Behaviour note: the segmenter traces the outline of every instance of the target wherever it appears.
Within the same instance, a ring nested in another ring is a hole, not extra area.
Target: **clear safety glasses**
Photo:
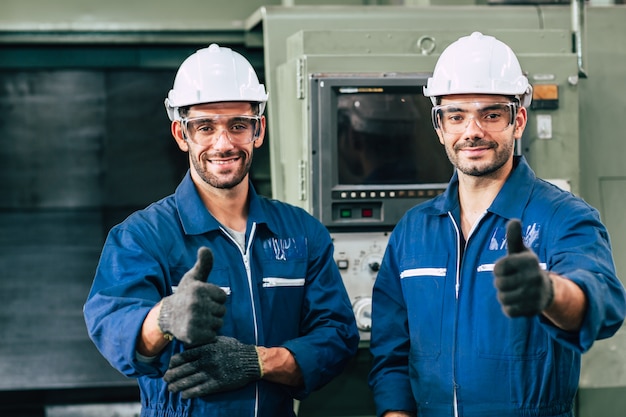
[[[237,115],[211,115],[191,118],[182,118],[181,123],[184,130],[190,139],[199,145],[210,145],[217,141],[222,134],[223,131],[231,143],[239,145],[247,144],[257,139],[260,132],[261,116]]]
[[[514,124],[517,110],[517,103],[511,102],[494,103],[474,102],[460,102],[458,103],[434,106],[432,110],[432,118],[433,124],[436,129],[441,129],[443,133],[454,134],[462,133],[467,129],[472,119],[483,131],[494,132],[500,132],[505,130],[510,126]]]

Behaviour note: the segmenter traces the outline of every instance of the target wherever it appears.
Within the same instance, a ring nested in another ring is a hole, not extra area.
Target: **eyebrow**
[[[495,103],[491,104],[487,104],[483,107],[478,108],[479,111],[487,111],[505,108],[506,107],[508,107],[502,103]],[[467,108],[459,107],[459,105],[453,104],[450,104],[442,106],[445,107],[449,107],[445,111],[452,112],[466,112],[470,111]]]
[[[240,121],[254,119],[258,119],[258,117],[253,115],[208,115],[204,116],[198,116],[186,118],[191,121],[198,121],[200,120],[205,121],[209,121],[213,122],[220,119],[225,119],[231,121]]]
[[[257,118],[256,116],[248,115],[240,115],[238,116],[232,117],[231,120],[236,121],[243,121],[256,120]]]
[[[453,107],[454,105],[450,104],[452,105],[446,105],[447,108],[442,109],[446,111],[449,112],[467,112],[467,110],[459,107]]]
[[[484,111],[501,109],[508,108],[508,105],[507,105],[503,103],[493,103],[493,104],[482,107],[480,110]]]

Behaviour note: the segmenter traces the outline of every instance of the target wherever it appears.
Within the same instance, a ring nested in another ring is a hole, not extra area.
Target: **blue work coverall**
[[[257,416],[293,416],[293,398],[302,398],[340,373],[357,349],[359,337],[349,299],[333,257],[333,246],[328,232],[323,225],[303,210],[278,201],[258,196],[250,184],[250,201],[245,254],[206,209],[188,173],[175,193],[130,216],[110,231],[104,246],[91,291],[83,309],[89,334],[102,355],[125,376],[137,378],[141,393],[142,417]],[[173,291],[183,276],[196,262],[197,249],[205,245],[213,251],[215,264],[207,280],[223,288],[228,295],[227,310],[220,334],[233,337],[244,343],[269,347],[282,346],[292,352],[302,372],[305,386],[293,388],[261,380],[234,391],[186,400],[168,390],[162,378],[172,355],[183,350],[182,343],[175,340],[153,361],[139,360],[136,354],[136,341],[145,317],[155,304]]]
[[[580,374],[581,354],[589,349],[596,340],[612,336],[622,324],[626,309],[624,289],[616,275],[607,231],[600,221],[598,212],[581,199],[535,176],[523,157],[515,157],[514,170],[489,208],[464,242],[461,234],[457,175],[453,177],[445,193],[408,211],[392,233],[373,291],[371,350],[374,356],[370,379],[378,414],[391,410],[417,411],[418,417],[558,417],[571,417]],[[521,219],[524,243],[536,253],[543,268],[569,278],[581,287],[589,302],[580,332],[567,332],[559,329],[542,316],[509,318],[502,311],[494,284],[493,268],[496,261],[507,254],[505,234],[507,221],[514,218]]]

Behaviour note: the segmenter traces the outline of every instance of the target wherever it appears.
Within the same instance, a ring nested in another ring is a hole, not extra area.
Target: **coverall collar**
[[[221,225],[206,208],[203,203],[191,178],[190,172],[188,170],[187,173],[175,191],[175,200],[181,223],[186,234],[191,235],[197,235],[220,229]],[[260,202],[260,199],[255,190],[251,182],[249,184],[249,204],[248,229],[252,221],[258,224],[266,224],[267,222],[265,213]],[[272,224],[267,226],[272,230]]]
[[[513,165],[513,170],[505,182],[502,188],[488,209],[488,211],[507,219],[520,218],[524,209],[528,202],[536,176],[523,156],[514,156]],[[445,215],[449,212],[455,213],[459,211],[458,184],[458,174],[456,170],[446,190],[442,195],[440,200],[433,205],[437,215]]]

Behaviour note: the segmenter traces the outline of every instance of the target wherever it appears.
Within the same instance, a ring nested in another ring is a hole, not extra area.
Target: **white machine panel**
[[[332,237],[335,245],[335,253],[334,257],[351,301],[362,341],[370,341],[371,319],[371,300],[373,287],[389,238],[389,232],[352,232],[348,233],[333,233]]]

